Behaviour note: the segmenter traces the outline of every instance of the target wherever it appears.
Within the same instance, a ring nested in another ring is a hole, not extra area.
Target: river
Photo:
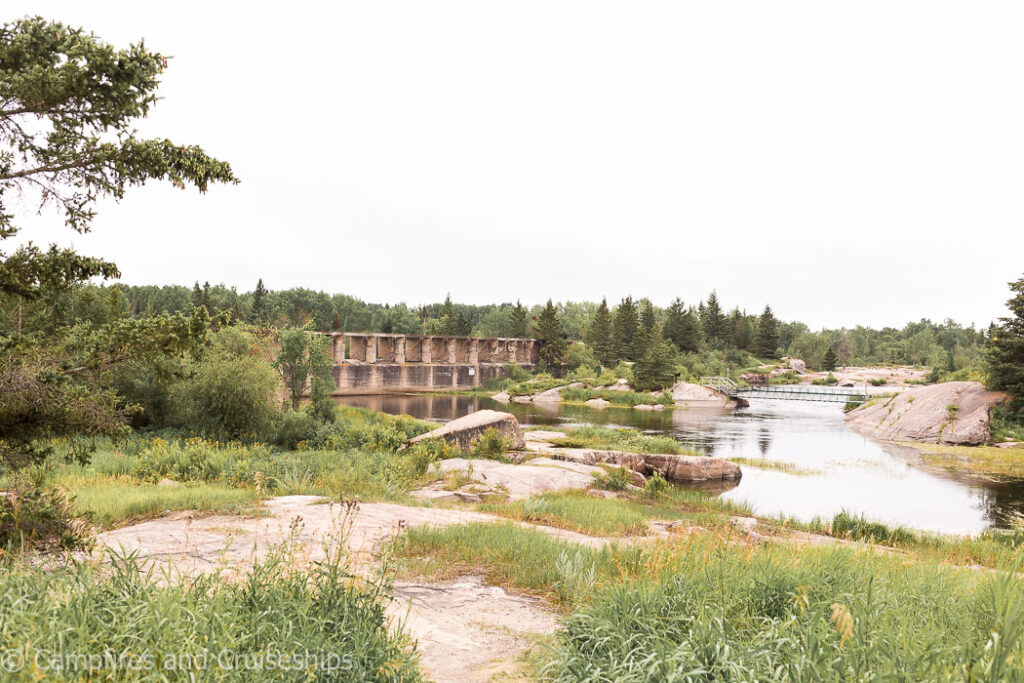
[[[645,432],[672,436],[685,445],[708,455],[787,464],[797,468],[798,474],[745,465],[739,485],[719,493],[725,498],[748,503],[758,515],[792,517],[806,522],[818,517],[827,521],[841,509],[879,522],[947,533],[972,534],[991,527],[1008,528],[1024,513],[1024,482],[1000,483],[958,477],[925,469],[916,463],[916,451],[891,447],[857,434],[844,425],[842,408],[834,404],[752,399],[749,406],[732,412],[709,410],[672,410],[653,412],[616,408],[594,410],[584,406],[560,404],[502,404],[487,398],[440,395],[341,396],[340,403],[442,422],[485,408],[513,412],[524,426],[541,425],[573,426],[587,424],[633,428]]]

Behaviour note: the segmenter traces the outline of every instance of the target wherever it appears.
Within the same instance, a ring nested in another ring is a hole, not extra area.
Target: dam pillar
[[[394,340],[394,361],[397,363],[402,364],[406,363],[406,336],[397,336]]]
[[[506,350],[506,356],[503,362],[511,363],[515,363],[518,348],[518,341],[514,339],[510,339],[507,343]]]
[[[376,363],[377,355],[377,338],[372,335],[368,335],[364,338],[365,342],[365,363],[372,364]]]
[[[432,363],[432,338],[425,336],[421,338],[421,363],[428,364]]]
[[[469,347],[469,351],[468,362],[473,365],[478,365],[479,361],[479,341],[474,339],[470,340]]]
[[[455,338],[449,338],[446,340],[447,344],[447,363],[451,364],[455,364],[457,361],[457,352],[456,350],[457,346]]]

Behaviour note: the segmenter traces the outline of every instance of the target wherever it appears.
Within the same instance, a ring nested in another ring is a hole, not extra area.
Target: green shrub
[[[492,427],[486,430],[472,445],[472,453],[475,457],[499,460],[505,460],[505,454],[513,447],[513,439],[505,437],[496,429]]]
[[[300,443],[306,442],[316,439],[319,435],[321,445],[331,432],[332,425],[322,429],[313,415],[305,411],[289,410],[277,421],[272,439],[273,443],[285,449],[292,450],[296,449]]]
[[[626,467],[608,467],[605,472],[596,474],[594,478],[596,487],[601,489],[615,492],[628,490],[627,489],[631,481],[631,473]]]
[[[248,356],[238,357],[211,354],[198,364],[193,377],[175,386],[172,392],[172,412],[175,426],[180,426],[200,435],[216,439],[261,439],[270,432],[281,413],[275,406],[274,396],[278,386],[278,378],[271,366],[259,358]]]
[[[43,552],[58,550],[67,551],[85,549],[91,544],[85,525],[74,519],[71,509],[71,501],[65,493],[54,488],[19,480],[20,484],[0,497],[0,560],[6,553],[19,553],[24,551]]]
[[[867,381],[873,386],[882,386],[888,383],[885,378],[871,378]]]
[[[663,495],[670,487],[669,483],[660,472],[656,471],[647,478],[645,486],[645,492],[652,497],[657,497]]]

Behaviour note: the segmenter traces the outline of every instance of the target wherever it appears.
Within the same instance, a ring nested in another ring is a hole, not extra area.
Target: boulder
[[[485,485],[488,489],[505,492],[510,500],[520,500],[546,492],[570,489],[587,489],[594,483],[594,478],[605,471],[599,467],[571,462],[560,462],[544,457],[535,457],[527,462],[515,465],[490,460],[454,458],[441,461],[438,466],[442,473],[460,471]],[[470,492],[464,488],[460,493]],[[456,496],[464,500],[464,496]]]
[[[648,469],[652,471],[658,471],[667,479],[674,481],[697,482],[716,480],[737,480],[741,478],[742,472],[739,465],[724,459],[704,456],[659,454],[648,454],[643,456]]]
[[[662,454],[644,454],[592,449],[560,449],[549,456],[554,459],[580,463],[586,465],[602,463],[617,465],[648,475],[656,471],[661,473],[666,479],[684,482],[700,482],[714,480],[738,480],[743,475],[738,464],[723,459],[701,456]]]
[[[494,400],[503,403],[509,403],[511,399],[510,395],[508,391],[502,391],[490,397]]]
[[[998,448],[1008,449],[1015,448],[1020,448],[1024,447],[1024,442],[1016,441],[1009,441],[1003,442],[993,445]]]
[[[157,486],[162,487],[175,487],[180,485],[180,483],[174,480],[167,478],[163,478],[157,482]]]
[[[806,364],[802,359],[789,358],[788,363],[790,368],[799,374],[805,373],[807,369]]]
[[[661,404],[639,404],[632,407],[636,410],[647,411],[660,411],[665,409],[665,406]]]
[[[604,390],[615,391],[632,391],[632,388],[628,384],[627,380],[623,379],[618,379],[616,382],[604,388]]]
[[[490,428],[496,429],[502,436],[512,439],[512,449],[520,449],[525,447],[525,440],[518,421],[515,416],[509,413],[490,410],[481,410],[451,421],[439,428],[425,434],[412,438],[409,443],[414,443],[428,439],[441,438],[457,446],[464,451],[468,451],[474,442]]]
[[[561,393],[565,388],[578,388],[583,386],[581,382],[575,382],[567,385],[553,388],[533,395],[532,398],[533,402],[559,402],[563,401]]]
[[[678,382],[669,390],[674,402],[687,402],[710,401],[721,403],[724,398],[722,394],[710,388],[686,382]]]
[[[585,405],[595,409],[603,409],[610,405],[610,401],[602,398],[594,398],[586,401]]]
[[[940,384],[914,388],[887,399],[880,399],[853,410],[846,415],[847,424],[859,433],[889,441],[904,441],[958,445],[976,445],[990,441],[989,424],[989,408],[1007,398],[1005,394],[987,391],[979,382],[950,382]]]

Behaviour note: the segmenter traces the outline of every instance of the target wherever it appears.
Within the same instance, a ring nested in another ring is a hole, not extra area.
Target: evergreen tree
[[[778,321],[774,315],[770,305],[767,305],[758,320],[756,344],[756,352],[761,356],[767,358],[775,357],[777,351],[779,339],[778,326]]]
[[[264,285],[262,278],[260,278],[254,291],[253,295],[251,317],[251,322],[258,324],[266,322],[266,301],[267,291]],[[335,316],[337,320],[337,313]]]
[[[603,298],[595,313],[588,330],[587,341],[598,361],[605,366],[611,365],[614,361],[614,346],[612,342],[612,322],[606,299]]]
[[[652,340],[654,334],[657,329],[657,323],[656,316],[653,305],[649,299],[643,299],[640,309],[639,324],[638,333],[634,341],[633,358],[638,360],[643,356]]]
[[[985,353],[985,360],[991,388],[1004,391],[1011,395],[1010,409],[1018,420],[1024,420],[1024,278],[1009,284],[1013,297],[1006,302],[1012,316],[999,319],[1001,324],[991,329]]]
[[[203,292],[198,281],[195,281],[193,288],[191,297],[192,305],[197,308],[201,307],[203,304]]]
[[[526,309],[518,299],[511,312],[509,318],[509,324],[507,336],[514,338],[526,338],[528,334],[528,314]]]
[[[615,361],[624,360],[635,360],[636,339],[639,323],[635,305],[631,297],[627,297],[620,302],[615,314],[612,337]]]
[[[836,369],[838,357],[835,350],[830,346],[827,350],[824,356],[822,365],[823,369],[830,372]]]
[[[750,348],[752,344],[753,338],[752,330],[749,326],[746,315],[737,307],[731,312],[728,327],[732,344],[738,348],[746,350]]]
[[[674,383],[676,378],[675,359],[675,349],[662,335],[660,331],[655,327],[648,341],[647,348],[643,356],[638,359],[633,368],[633,386],[638,391],[655,391],[670,388]]]
[[[727,322],[718,300],[716,291],[712,291],[703,309],[700,321],[702,325],[706,339],[709,343],[721,345],[728,343]]]
[[[454,336],[458,335],[458,323],[451,298],[448,293],[442,307],[442,312],[440,320],[440,325],[439,334],[447,336]]]
[[[562,333],[562,329],[557,310],[550,298],[539,316],[537,323],[536,336],[542,343],[539,355],[542,363],[550,370],[560,366],[563,362],[566,350],[566,343]]]

